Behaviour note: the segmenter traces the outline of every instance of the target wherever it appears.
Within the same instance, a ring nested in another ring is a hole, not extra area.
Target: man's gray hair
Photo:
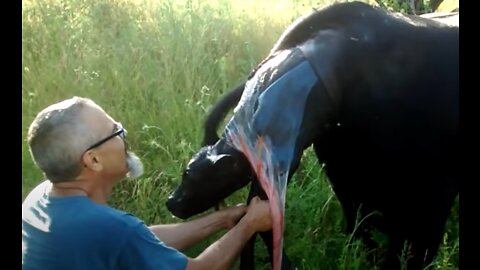
[[[38,113],[28,130],[27,140],[30,148],[30,153],[34,162],[51,182],[56,182],[73,180],[80,173],[82,164],[81,159],[82,154],[95,139],[95,133],[90,130],[90,126],[83,120],[82,115],[83,110],[88,104],[93,105],[97,105],[90,99],[75,96],[49,106]]]

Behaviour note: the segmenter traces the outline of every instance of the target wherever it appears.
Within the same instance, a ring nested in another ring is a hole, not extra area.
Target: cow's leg
[[[240,258],[240,270],[254,270],[255,268],[254,245],[255,247],[256,234],[254,234],[247,243],[244,247],[241,253]],[[247,203],[249,203],[253,197],[258,196],[262,199],[266,199],[266,195],[260,186],[257,181],[253,181],[251,184],[247,200]]]
[[[365,246],[369,251],[367,255],[369,261],[373,263],[377,260],[379,252],[377,252],[378,245],[372,238],[372,230],[378,229],[378,225],[382,223],[382,217],[377,215],[369,205],[365,205],[365,202],[361,199],[362,193],[361,189],[351,188],[357,184],[351,183],[359,176],[352,176],[350,171],[354,171],[355,165],[348,163],[344,156],[345,151],[343,148],[339,148],[337,144],[332,143],[342,135],[332,134],[332,137],[324,138],[331,143],[323,142],[317,138],[313,145],[317,158],[320,163],[324,162],[328,157],[328,164],[325,168],[328,179],[332,187],[332,189],[342,208],[345,221],[345,225],[344,230],[346,234],[350,234],[356,239],[361,239]]]
[[[247,243],[242,251],[240,258],[240,270],[254,270],[255,268],[254,246],[256,237],[255,234]],[[269,254],[270,263],[273,265],[273,256],[272,235],[273,237],[272,231],[269,231],[260,233],[261,237],[265,244]],[[285,249],[283,249],[282,259],[282,263],[281,270],[291,270],[295,269],[285,252]]]
[[[420,270],[432,262],[434,256],[437,252],[440,244],[443,231],[430,224],[431,228],[426,231],[426,228],[420,229],[413,233],[416,235],[399,235],[392,233],[389,238],[389,248],[386,255],[384,264],[382,266],[382,270],[399,270],[403,269],[414,270]],[[422,232],[422,235],[417,235]]]
[[[359,236],[359,230],[355,230],[357,220],[362,218],[358,218],[358,205],[353,201],[351,199],[347,192],[340,187],[333,186],[333,190],[342,207],[346,221],[346,227],[345,229],[347,233],[355,233],[355,236]],[[335,179],[335,177],[331,177],[330,179]]]
[[[327,176],[332,187],[334,193],[341,205],[346,221],[346,229],[345,227],[347,233],[353,233],[354,231],[357,218],[358,204],[353,201],[350,193],[352,189],[348,187],[348,183],[352,179],[344,179],[347,178],[341,174],[346,170],[338,164],[334,162],[330,162],[326,168]],[[322,143],[322,141],[318,139],[313,143],[313,147],[319,163],[324,162],[325,154],[330,151],[328,148],[330,145],[326,143]]]
[[[385,263],[382,269],[397,269],[420,270],[429,265],[433,260],[437,253],[443,237],[446,223],[458,192],[457,188],[451,183],[439,181],[439,187],[431,187],[429,193],[419,194],[417,199],[411,197],[412,204],[404,204],[406,212],[396,211],[394,216],[389,218],[391,228],[389,230],[390,244]]]
[[[419,221],[423,223],[419,229],[413,232],[413,234],[406,238],[395,241],[388,252],[386,261],[383,269],[397,269],[420,270],[429,265],[433,260],[438,251],[443,236],[446,219],[430,216],[431,220],[424,219]]]
[[[256,238],[256,234],[254,234],[246,244],[243,249],[240,256],[240,264],[239,269],[242,270],[254,270],[255,268],[254,250],[254,246]]]
[[[269,253],[270,261],[270,262],[273,266],[273,234],[271,230],[270,231],[259,233],[262,238],[266,246]],[[284,249],[283,248],[282,253],[282,262],[281,269],[284,270],[292,270],[296,269],[288,257]]]

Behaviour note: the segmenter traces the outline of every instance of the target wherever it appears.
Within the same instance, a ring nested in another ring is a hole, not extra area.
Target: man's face
[[[97,131],[99,140],[88,149],[92,150],[94,157],[92,162],[99,162],[101,165],[101,172],[104,177],[111,178],[117,180],[125,178],[135,178],[141,176],[143,172],[143,164],[136,154],[128,150],[128,145],[126,141],[127,132],[120,123],[115,120],[98,107],[93,107],[88,118],[93,126],[92,128]]]

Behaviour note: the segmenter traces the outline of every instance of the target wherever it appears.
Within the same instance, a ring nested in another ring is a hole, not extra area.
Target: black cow
[[[396,14],[358,2],[331,5],[307,15],[294,22],[284,33],[263,62],[250,74],[249,81],[266,64],[282,52],[289,51],[291,56],[280,62],[258,89],[262,91],[305,59],[315,71],[317,81],[308,93],[301,122],[300,132],[295,141],[295,149],[289,172],[289,180],[298,167],[303,151],[312,145],[320,162],[325,164],[324,168],[333,189],[344,210],[348,232],[353,232],[356,220],[375,212],[380,214],[368,217],[356,231],[370,247],[369,234],[373,227],[385,233],[389,242],[382,269],[400,269],[400,257],[406,244],[408,254],[407,269],[419,269],[433,261],[441,242],[446,221],[458,192],[459,152],[458,118],[459,114],[458,39],[458,27],[448,26],[426,18]],[[250,198],[258,194],[266,198],[245,155],[228,143],[225,134],[220,138],[214,133],[219,121],[241,96],[259,108],[258,100],[250,98],[251,93],[242,93],[244,85],[240,85],[215,107],[206,123],[205,143],[212,144],[204,147],[191,159],[183,175],[182,183],[168,199],[167,207],[177,217],[186,218],[204,211],[251,182]],[[241,269],[253,269],[253,237],[241,255]],[[275,136],[283,131],[282,121],[276,121],[263,135]],[[271,254],[271,232],[261,234]],[[283,254],[282,269],[293,268],[288,258]],[[291,89],[280,89],[288,99],[298,98],[289,94]]]

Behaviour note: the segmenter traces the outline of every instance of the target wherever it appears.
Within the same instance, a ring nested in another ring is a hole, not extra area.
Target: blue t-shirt
[[[113,269],[117,270],[128,269],[140,270],[145,269],[185,269],[187,264],[187,257],[182,253],[166,245],[154,235],[152,231],[140,220],[131,214],[98,204],[83,196],[57,197],[49,197],[46,192],[51,184],[48,180],[34,188],[22,204],[22,270],[74,270],[78,269],[93,270]]]

